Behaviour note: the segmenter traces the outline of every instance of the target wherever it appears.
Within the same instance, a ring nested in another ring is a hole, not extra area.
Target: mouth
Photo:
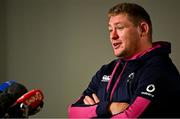
[[[121,43],[119,42],[115,43],[112,44],[114,49],[118,49],[121,45]]]

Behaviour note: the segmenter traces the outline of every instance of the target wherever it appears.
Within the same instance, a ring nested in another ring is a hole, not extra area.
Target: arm
[[[150,103],[150,100],[146,99],[142,97],[137,97],[133,103],[129,107],[129,104],[124,102],[112,102],[109,107],[109,110],[112,115],[113,115],[112,118],[135,118],[139,117],[140,114],[147,108]],[[98,97],[94,94],[92,94],[92,98],[88,96],[85,96],[84,100],[83,100],[86,105],[94,105],[98,103],[99,103],[99,101]],[[84,114],[88,115],[86,111]]]
[[[96,117],[97,116],[96,111],[97,105],[95,105],[93,106],[79,107],[75,107],[69,106],[68,113],[69,114],[68,117],[71,118],[89,118]]]
[[[106,110],[108,110],[107,106],[109,105],[109,102],[105,102],[101,101],[102,102],[97,101],[93,102],[91,101],[93,100],[95,100],[92,94],[97,92],[100,81],[101,83],[103,72],[103,66],[96,74],[92,79],[89,85],[88,84],[88,88],[84,91],[82,95],[74,104],[70,105],[68,109],[68,113],[69,117],[74,117],[85,118],[89,117],[87,118],[96,117],[100,117],[101,115],[101,112],[106,112]],[[89,98],[87,98],[87,97],[91,97]],[[92,100],[91,100],[90,98],[92,98]],[[103,114],[105,113],[102,113]]]
[[[85,118],[89,117],[88,118],[92,117],[96,117],[97,116],[96,111],[97,105],[99,102],[100,101],[98,97],[94,94],[92,94],[92,98],[89,96],[85,96],[83,100],[84,104],[84,106],[80,107],[69,107],[69,117],[72,118],[82,118],[87,117]]]
[[[122,112],[117,113],[119,114],[115,113],[112,113],[118,110],[119,108],[120,107],[114,108],[114,110],[110,109],[111,113],[113,114],[112,118],[136,118],[140,116],[148,106],[150,104],[150,100],[147,99],[142,97],[137,97],[133,103],[126,109]],[[117,107],[117,104],[116,105]],[[111,108],[111,105],[110,106]]]
[[[71,117],[76,118],[82,118],[87,117],[89,118],[93,116],[93,117],[97,117],[97,116],[96,112],[94,112],[96,109],[99,102],[100,104],[100,101],[98,97],[97,98],[96,93],[95,95],[93,92],[92,97],[88,96],[85,96],[83,100],[84,104],[88,106],[88,107],[84,108],[74,107],[75,108],[70,110],[72,115],[69,115],[70,119]],[[109,107],[108,109],[110,110],[111,114],[113,114],[113,115],[124,111],[129,105],[128,103],[120,102],[112,102]],[[90,105],[92,107],[89,107]]]
[[[110,114],[108,110],[109,102],[100,102],[98,99],[94,98],[95,93],[94,95],[93,93],[92,97],[90,96],[83,96],[83,98],[80,98],[80,100],[76,102],[76,104],[71,104],[73,105],[69,106],[68,110],[69,118],[85,118],[102,117],[110,117]],[[82,104],[77,104],[80,101],[82,101]]]
[[[102,66],[101,68],[92,79],[88,87],[83,93],[80,99],[70,106],[69,105],[68,111],[69,117],[89,117],[87,118],[94,117],[110,117],[111,115],[108,109],[110,103],[109,101],[104,99],[104,98],[100,96],[102,95],[98,95],[99,88],[103,75],[109,73],[107,74],[111,74],[111,70],[108,69],[110,69],[115,65],[117,61],[116,60],[107,65]],[[99,101],[94,103],[94,102],[91,101],[96,99],[92,96],[93,93],[97,94],[99,97]],[[90,98],[86,99],[87,97],[91,97]],[[88,101],[91,100],[90,102]]]
[[[127,109],[120,113],[116,114],[113,115],[112,118],[139,118],[149,107],[150,109],[150,103],[152,103],[158,96],[157,97],[157,93],[159,86],[158,88],[157,81],[159,81],[162,77],[163,75],[161,73],[157,74],[157,72],[161,72],[158,70],[163,70],[160,67],[154,64],[152,65],[151,63],[150,67],[143,69],[142,70],[142,71],[138,77],[137,84],[137,88],[135,90],[133,98],[131,100],[129,107]]]
[[[126,109],[128,108],[129,104],[124,102],[112,102],[109,107],[109,112],[110,110],[111,115],[115,115],[122,112]]]

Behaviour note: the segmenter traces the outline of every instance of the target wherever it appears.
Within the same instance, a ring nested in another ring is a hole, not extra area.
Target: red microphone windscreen
[[[44,97],[42,91],[37,89],[34,89],[26,93],[19,98],[17,99],[16,104],[21,103],[25,103],[23,104],[30,106],[33,110],[35,108],[43,101]]]

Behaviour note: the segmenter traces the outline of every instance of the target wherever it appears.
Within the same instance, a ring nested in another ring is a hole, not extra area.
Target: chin
[[[124,57],[125,55],[125,53],[123,52],[119,52],[115,51],[117,52],[114,51],[114,55],[117,57]]]
[[[115,53],[113,54],[117,57],[121,57],[121,53]]]
[[[114,49],[114,55],[117,57],[122,57],[124,53],[124,50],[122,49]]]

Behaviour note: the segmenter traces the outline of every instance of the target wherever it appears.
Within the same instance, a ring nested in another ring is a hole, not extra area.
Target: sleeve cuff
[[[100,117],[111,117],[111,113],[110,113],[108,108],[110,104],[111,103],[107,101],[105,102],[100,102],[97,107],[96,110],[97,116]]]

